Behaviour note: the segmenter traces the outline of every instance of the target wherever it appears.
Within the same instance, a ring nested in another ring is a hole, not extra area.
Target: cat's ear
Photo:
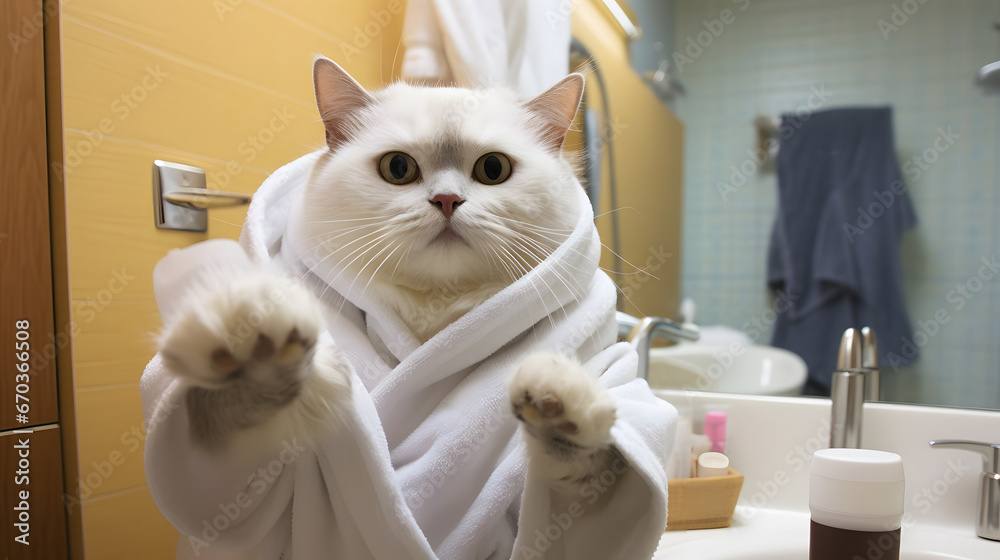
[[[373,99],[363,87],[341,67],[331,60],[323,57],[317,57],[314,63],[313,71],[314,85],[318,108],[326,130],[326,141],[331,150],[336,150],[348,140],[351,132],[350,125],[351,115],[372,103]]]
[[[584,83],[584,78],[581,74],[575,73],[568,76],[555,85],[526,104],[527,108],[541,118],[541,130],[542,140],[553,150],[558,152],[562,147],[569,129],[572,124],[582,98]]]

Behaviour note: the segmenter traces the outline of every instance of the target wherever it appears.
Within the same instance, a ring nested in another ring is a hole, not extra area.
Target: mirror
[[[650,83],[685,125],[682,296],[695,302],[694,322],[716,335],[725,326],[763,346],[775,340],[797,349],[822,349],[820,359],[797,351],[808,363],[834,363],[839,336],[831,327],[852,320],[879,323],[883,397],[885,401],[1000,409],[1000,180],[995,163],[1000,155],[1000,95],[994,88],[1000,51],[1000,3],[987,0],[941,3],[913,0],[842,2],[731,0],[631,0],[645,35],[631,45],[633,65],[640,75],[662,73]],[[831,310],[835,298],[853,298],[853,302]],[[818,310],[824,320],[802,318]],[[823,239],[834,231],[841,239]]]

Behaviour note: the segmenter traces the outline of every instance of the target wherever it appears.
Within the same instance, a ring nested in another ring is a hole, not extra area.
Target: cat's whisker
[[[406,260],[410,253],[413,244],[412,240],[408,245],[406,250],[402,256],[397,259],[396,265],[393,270],[390,274],[389,278],[389,282],[391,283],[400,264],[405,260]]]
[[[498,268],[498,271],[503,274],[507,274],[509,282],[513,282],[515,278],[513,274],[509,269],[501,257],[497,253],[493,247],[487,245],[488,254],[492,254],[496,258],[491,257],[491,260],[495,263]]]
[[[374,224],[367,224],[365,225],[353,226],[349,228],[335,230],[334,232],[325,232],[304,238],[303,241],[310,241],[322,237],[327,237],[323,243],[325,243],[364,229],[374,227]],[[331,236],[332,233],[336,233],[339,235]],[[386,228],[390,226],[382,226]]]
[[[218,218],[213,216],[209,216],[210,219],[231,226],[241,229],[243,226],[243,224],[235,224]]]
[[[576,290],[566,283],[562,276],[558,271],[554,271],[557,278],[577,301],[576,291],[580,289],[579,283],[577,282]],[[537,255],[522,243],[515,239],[511,240],[520,247],[521,247],[522,251],[537,260],[539,264],[545,259]]]
[[[371,228],[376,226],[376,224],[363,224],[361,225],[355,225],[348,227],[335,229],[331,231],[324,231],[315,235],[304,237],[301,241],[310,241],[322,237],[326,237],[324,243],[367,228]],[[378,227],[391,227],[387,224],[384,224]],[[332,235],[336,233],[338,235]]]
[[[358,273],[354,275],[354,278],[347,288],[347,292],[344,295],[350,294],[354,289],[354,285],[357,284],[359,278],[365,273],[365,269],[377,259],[379,255],[385,252],[391,245],[386,245],[371,257],[362,267],[358,269]],[[343,268],[343,270],[347,270],[356,261],[367,254],[370,249],[367,248],[363,251]],[[371,275],[361,292],[364,293],[375,277],[375,274],[382,266],[381,263]],[[366,243],[365,246],[370,246],[372,247],[377,246],[378,241],[390,234],[386,234],[370,242]],[[339,275],[339,273],[334,278],[335,281]],[[382,261],[383,265],[386,261]]]
[[[633,301],[619,284],[615,276],[605,269],[601,269],[609,273],[608,275],[617,291],[621,292],[625,299],[630,303],[638,310],[639,306]],[[660,279],[645,271],[641,270],[640,271],[624,274],[621,275],[644,274],[658,280]],[[565,269],[564,263],[557,263],[557,264]]]
[[[403,36],[406,34],[402,34],[398,40],[397,45],[390,70],[390,76],[395,74],[396,63],[399,52],[401,46],[403,41]],[[383,78],[383,83],[385,83],[384,80]],[[380,60],[381,62],[381,55]]]
[[[536,240],[530,237],[528,234],[514,231],[521,239],[529,239],[537,245],[547,251],[550,255],[556,249],[549,249]],[[561,241],[550,238],[539,233],[535,233],[535,235],[553,243],[558,247],[562,245]],[[586,254],[573,247],[568,247],[566,248],[581,256],[586,257],[588,256]],[[585,273],[588,271],[578,267],[574,266],[575,269]]]
[[[587,274],[586,270],[578,266],[558,261],[552,261],[558,270],[554,270],[555,276],[569,292],[575,302],[582,305],[579,294],[585,289],[580,284],[580,273]],[[513,231],[516,236],[507,240],[519,247],[521,252],[529,256],[540,264],[554,251],[526,233]],[[484,231],[502,241],[504,238],[490,228],[484,228]],[[594,332],[590,337],[596,348],[600,346],[600,342]],[[542,278],[542,282],[551,293],[558,299],[553,289]],[[529,274],[518,261],[517,266],[525,274]],[[542,304],[546,300],[535,287]],[[568,314],[564,307],[559,308],[568,319]],[[557,242],[544,235],[536,234],[555,243]],[[528,268],[533,268],[526,260],[521,259]],[[584,255],[580,251],[573,249],[577,254]],[[579,272],[574,275],[573,270]],[[504,231],[508,234],[512,231]]]
[[[326,256],[306,271],[302,278],[314,271],[314,269],[328,259],[346,250],[354,244],[366,238],[379,233],[378,230],[348,242],[343,246],[331,252]],[[367,246],[377,242],[392,233],[387,232],[374,239],[366,242],[354,250],[338,262],[333,268],[337,270],[342,262],[359,251],[365,250]],[[331,280],[325,282],[329,285],[333,281]],[[334,278],[339,277],[339,273]]]
[[[522,273],[514,277],[517,278],[523,278],[528,275],[526,269],[519,264],[514,256],[501,244],[496,246],[512,259],[507,263]],[[545,298],[538,289],[535,283],[535,277],[528,277],[525,281],[530,285],[539,297],[539,302],[544,308],[548,308]],[[551,313],[545,313],[554,331],[556,327]],[[551,288],[542,280],[543,285],[551,292]]]
[[[576,294],[584,289],[579,282],[579,274],[573,274],[561,263],[554,261],[552,262],[564,271],[567,272],[575,285],[575,289],[569,285],[559,272],[558,270],[554,271],[556,277],[567,289],[579,304],[579,299]],[[517,239],[511,240],[520,246],[526,252],[541,263],[544,259],[537,255]],[[544,254],[547,250],[547,248],[539,246]],[[521,237],[527,241],[534,241],[527,237]],[[580,270],[577,266],[573,268]]]
[[[602,242],[601,245],[625,263],[632,267],[638,272],[649,274],[645,270],[638,267],[625,259]],[[535,229],[535,233],[541,237],[558,244],[565,240],[554,239],[544,234],[543,231],[539,231],[539,228],[531,228],[529,224],[522,224],[528,229]],[[544,230],[548,228],[540,228]],[[654,275],[653,278],[657,278]]]
[[[576,294],[584,292],[584,288],[580,283],[580,274],[574,274],[566,267],[568,266],[580,272],[585,272],[579,267],[555,260],[553,264],[564,271],[576,287],[575,292],[567,283],[563,275],[556,271],[556,277],[573,295],[575,301],[582,306],[582,302]],[[522,234],[521,239],[533,244],[540,249],[543,253],[547,251],[551,254],[551,250],[543,246],[536,240]],[[595,347],[599,347],[600,343],[596,336],[596,333],[591,333],[591,340],[595,343]],[[569,321],[568,314],[563,306],[562,309],[563,313]]]
[[[522,250],[511,253],[504,245],[498,246],[512,259],[511,264],[515,266],[521,272],[520,277],[528,276],[534,267],[529,263],[525,255],[519,254],[523,252],[535,259],[539,264],[543,259],[538,259],[538,256],[527,250],[522,246]],[[555,291],[545,282],[544,278],[538,277],[542,284],[547,288],[559,304],[559,298]],[[529,283],[534,287],[537,293],[537,289],[534,285],[534,277],[528,279]],[[545,304],[545,298],[538,292],[541,302]],[[516,242],[517,240],[510,240]]]
[[[520,239],[527,242],[537,250],[546,254],[546,260],[555,251],[545,246],[538,241],[525,234],[518,234]],[[575,270],[582,273],[587,274],[589,271],[578,266],[567,263],[558,263],[571,267]],[[583,255],[580,251],[574,249],[578,254]]]
[[[636,266],[616,253],[609,247],[602,242],[602,246],[620,258],[622,261],[635,269],[633,272],[619,272],[600,267],[604,271],[613,277],[622,276],[626,276],[638,274],[643,274],[660,281],[660,279],[646,270]],[[534,229],[533,233],[544,239],[552,242],[556,244],[560,244],[566,239],[555,239],[545,234],[547,228],[541,228],[541,232],[538,228],[531,228],[529,224],[522,224],[527,229]],[[571,249],[579,254],[583,254],[575,249]]]
[[[564,233],[568,235],[572,233],[573,229],[559,229],[549,228],[503,216],[497,215],[495,217],[504,221],[516,224],[528,229],[553,233]]]
[[[379,216],[375,217],[356,218],[350,219],[328,220],[317,220],[306,222],[308,224],[327,224],[349,222],[361,221],[380,222],[385,220],[389,218],[388,216],[385,217]]]
[[[313,271],[317,267],[331,257],[335,255],[339,252],[346,249],[355,243],[380,232],[391,228],[391,226],[383,226],[374,231],[351,240],[341,247],[335,250],[331,251],[313,265],[307,269],[300,279],[300,280]],[[342,234],[313,246],[307,253],[315,252],[324,245],[323,244],[345,234]]]
[[[637,208],[629,206],[630,207],[622,207],[616,208],[600,214],[594,216],[595,219],[623,210],[632,210],[641,215],[641,212]]]
[[[370,240],[350,253],[338,262],[332,269],[340,271],[332,278],[326,282],[331,283],[334,281],[355,262],[364,255],[367,250],[391,234],[391,232],[387,232],[374,239]],[[361,253],[344,266],[341,267],[342,263],[356,253],[359,251],[361,251]]]
[[[403,244],[399,241],[392,250],[386,256],[378,266],[372,273],[368,281],[362,290],[363,293],[368,289],[371,283],[377,275],[379,271],[382,267]],[[373,260],[386,249],[384,249],[375,255],[372,259]],[[362,268],[362,272],[367,266]]]
[[[366,243],[345,257],[335,265],[334,270],[340,270],[332,279],[325,280],[328,286],[332,286],[334,281],[355,262],[360,258],[364,256],[367,251],[367,247],[372,246],[391,233],[385,233],[377,238]],[[365,264],[359,271],[343,295],[345,300],[341,305],[341,310],[346,302],[348,296],[352,290],[357,280],[361,275],[366,267],[378,256],[376,255]],[[363,249],[361,253],[345,266],[341,269],[340,264],[356,252]],[[339,316],[340,309],[337,311]]]
[[[627,260],[602,242],[601,245],[610,252],[617,257],[623,262],[628,265],[632,267],[639,273],[644,273],[657,280],[661,280],[644,269],[638,267]],[[615,274],[621,274],[620,272]]]
[[[620,272],[614,271],[601,267],[602,270],[612,276],[623,276],[637,274],[644,274],[659,281],[660,279],[646,270],[636,266],[619,255],[602,242],[601,245],[606,249],[619,258],[626,264],[634,268],[635,272]],[[554,243],[561,244],[560,240],[549,237],[539,232],[535,232],[536,235]],[[572,249],[579,254],[582,254],[578,250]]]

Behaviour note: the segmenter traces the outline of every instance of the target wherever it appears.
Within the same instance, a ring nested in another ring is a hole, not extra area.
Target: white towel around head
[[[288,444],[255,471],[223,464],[191,445],[181,384],[165,372],[158,355],[148,365],[140,383],[148,432],[145,453],[148,486],[162,513],[181,533],[177,557],[208,559],[454,559],[634,560],[651,557],[666,523],[667,484],[663,464],[675,434],[676,410],[652,395],[644,381],[635,378],[637,357],[630,345],[615,342],[615,287],[597,265],[600,247],[588,199],[581,188],[578,197],[582,216],[568,240],[531,272],[421,345],[395,313],[369,300],[361,290],[319,265],[306,278],[318,288],[331,336],[353,365],[353,409],[346,414],[347,429],[325,435],[313,449]],[[619,415],[611,433],[627,464],[620,463],[584,489],[578,500],[551,502],[547,488],[529,468],[521,433],[506,401],[505,380],[522,356],[542,348],[575,354],[615,397]],[[314,152],[274,172],[256,193],[244,226],[240,244],[252,260],[273,263],[297,274],[309,268],[295,256],[304,253],[291,211],[319,154]],[[608,495],[598,511],[590,502],[600,495]]]

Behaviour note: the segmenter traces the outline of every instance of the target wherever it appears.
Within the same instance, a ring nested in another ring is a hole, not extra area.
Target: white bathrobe
[[[663,464],[673,440],[677,412],[652,394],[644,381],[635,378],[637,358],[632,346],[616,342],[615,286],[597,267],[600,246],[588,199],[581,188],[578,199],[582,214],[573,234],[551,256],[525,276],[421,345],[393,311],[377,305],[336,271],[317,268],[306,279],[320,291],[329,333],[320,342],[335,341],[352,365],[353,406],[344,412],[347,428],[324,435],[314,448],[288,443],[257,469],[237,468],[203,453],[190,441],[182,384],[165,372],[157,355],[143,373],[141,388],[147,430],[145,461],[148,486],[163,515],[181,532],[177,558],[297,560],[515,559],[636,560],[651,557],[666,523],[667,487]],[[582,489],[578,500],[554,506],[546,484],[535,476],[505,392],[505,380],[524,354],[545,348],[575,354],[614,396],[618,409],[612,437],[628,464],[620,462]],[[314,153],[286,165],[265,181],[251,204],[240,243],[252,260],[273,262],[301,275],[293,208],[318,154]],[[157,299],[165,316],[180,276],[156,282]]]

